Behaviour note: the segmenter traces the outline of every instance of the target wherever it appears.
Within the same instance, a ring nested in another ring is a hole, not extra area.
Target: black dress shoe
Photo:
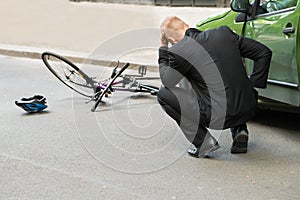
[[[247,129],[243,129],[236,133],[236,134],[233,140],[233,143],[231,149],[231,153],[234,154],[238,154],[247,153],[248,139],[248,133]]]
[[[193,146],[190,147],[187,151],[189,155],[193,157],[200,158],[207,156],[210,153],[220,148],[220,146],[215,138],[211,137],[210,137],[206,139],[201,146],[202,147],[197,148]]]

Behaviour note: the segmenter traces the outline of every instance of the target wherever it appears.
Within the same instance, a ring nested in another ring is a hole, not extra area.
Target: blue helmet
[[[35,95],[35,96],[27,98],[21,98],[20,100],[16,101],[15,102],[16,105],[22,108],[26,111],[30,113],[39,112],[47,108],[46,102],[46,98],[44,96],[40,95]]]

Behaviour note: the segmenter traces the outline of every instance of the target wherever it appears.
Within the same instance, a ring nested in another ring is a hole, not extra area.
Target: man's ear
[[[168,40],[172,45],[177,43],[177,40],[174,38],[169,36],[168,39]]]

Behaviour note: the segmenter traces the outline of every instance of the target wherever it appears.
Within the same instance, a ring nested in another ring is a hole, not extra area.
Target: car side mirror
[[[230,5],[231,9],[236,12],[240,12],[248,14],[251,8],[251,3],[250,5],[249,0],[231,0]]]

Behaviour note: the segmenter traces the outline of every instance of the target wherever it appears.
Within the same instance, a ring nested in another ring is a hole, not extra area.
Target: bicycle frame
[[[153,79],[155,78],[149,78],[143,77],[147,71],[147,66],[139,66],[138,71],[139,75],[127,75],[122,73],[129,67],[130,63],[125,63],[123,67],[121,67],[119,71],[117,70],[119,66],[119,61],[113,69],[111,76],[107,79],[103,81],[98,81],[94,80],[95,78],[91,77],[73,63],[64,57],[54,53],[50,52],[44,52],[41,56],[44,63],[51,72],[61,81],[66,85],[73,90],[86,97],[92,98],[89,102],[94,100],[95,102],[94,106],[92,107],[91,111],[95,111],[104,96],[106,97],[110,94],[115,91],[142,92],[150,93],[152,95],[156,95],[159,89],[158,87],[153,86],[140,83],[136,80],[147,79]],[[81,89],[87,88],[89,92]],[[120,77],[122,80],[115,80]],[[160,79],[157,76],[155,79]]]
[[[130,64],[126,63],[119,71],[116,70],[119,64],[119,61],[117,65],[114,69],[112,73],[110,81],[103,84],[97,83],[95,91],[95,95],[92,99],[93,101],[94,97],[96,101],[94,106],[92,107],[91,111],[94,112],[98,106],[104,96],[108,96],[109,93],[116,91],[120,91],[139,92],[149,93],[152,95],[156,95],[159,89],[156,87],[143,84],[137,82],[135,78],[133,78],[134,76],[125,75],[121,76],[124,71],[128,68]],[[140,67],[139,70],[139,74],[141,74],[141,77],[146,74],[146,68],[144,67]],[[121,81],[114,81],[119,77],[123,78],[123,80]],[[122,84],[122,87],[119,87],[115,85],[119,85]],[[129,85],[128,88],[124,86]]]

